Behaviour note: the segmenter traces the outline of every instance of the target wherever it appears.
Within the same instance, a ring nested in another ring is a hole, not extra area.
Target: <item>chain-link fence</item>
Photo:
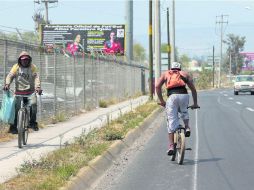
[[[39,47],[6,40],[0,40],[0,87],[2,88],[6,77],[12,66],[17,63],[18,57],[21,51],[25,50],[31,55],[33,63],[38,67],[41,80],[41,86],[43,90],[43,95],[38,100],[38,118],[41,120],[46,120],[60,113],[64,113],[66,115],[72,115],[77,113],[82,109],[91,109],[99,106],[100,100],[107,101],[112,99],[119,100],[141,93],[146,93],[148,90],[148,69],[137,64],[130,64],[116,59],[103,56],[91,56],[87,55],[71,56],[66,56],[63,54],[55,52],[51,53],[46,53]],[[0,101],[2,100],[2,92],[1,94]],[[11,88],[14,88],[13,84]]]

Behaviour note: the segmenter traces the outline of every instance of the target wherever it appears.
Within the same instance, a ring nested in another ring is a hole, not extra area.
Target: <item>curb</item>
[[[101,177],[104,173],[114,162],[118,157],[119,154],[134,143],[134,142],[142,133],[144,131],[148,128],[150,123],[161,113],[163,109],[162,108],[158,108],[150,114],[143,122],[140,126],[128,132],[123,140],[118,140],[111,145],[108,150],[107,150],[101,155],[92,160],[87,164],[89,165],[82,168],[81,168],[77,175],[68,181],[68,183],[63,187],[59,189],[61,190],[82,190],[90,188],[97,179]]]

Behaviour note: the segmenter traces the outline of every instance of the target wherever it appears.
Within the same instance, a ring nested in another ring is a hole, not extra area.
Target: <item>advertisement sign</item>
[[[254,52],[241,52],[243,53],[239,53],[243,56],[244,60],[243,63],[242,70],[247,70],[254,71]]]
[[[50,24],[46,25],[41,25],[41,45],[45,47],[50,51],[54,48],[59,48],[65,53],[71,54],[73,55],[84,52],[86,53],[99,52],[106,54],[111,54],[124,55],[125,35],[125,25],[88,25],[68,24],[64,25],[60,24]]]

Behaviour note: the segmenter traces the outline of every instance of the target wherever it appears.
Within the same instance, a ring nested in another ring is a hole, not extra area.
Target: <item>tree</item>
[[[145,49],[141,44],[137,43],[135,43],[133,47],[133,56],[135,61],[144,61],[146,57],[146,53]]]
[[[195,81],[195,85],[197,88],[198,89],[206,89],[211,87],[212,83],[212,77],[213,75],[212,70],[208,70],[204,68],[204,67],[203,65],[202,70],[199,74],[199,76]]]
[[[189,55],[184,54],[180,56],[179,61],[180,62],[182,63],[182,68],[184,69],[188,69],[189,65],[189,62],[192,60],[187,56]]]
[[[229,68],[229,60],[230,54],[231,52],[231,57],[232,73],[235,74],[239,74],[241,71],[243,60],[243,58],[240,52],[243,51],[245,42],[246,42],[245,37],[241,37],[237,35],[232,34],[228,34],[227,37],[228,38],[224,41],[223,42],[228,45],[227,52],[227,56],[225,62],[226,67]]]
[[[26,32],[20,33],[20,38],[18,34],[19,33],[13,32],[7,34],[2,32],[0,32],[0,38],[6,39],[14,41],[21,41],[25,43],[38,44],[39,42],[39,38],[38,34],[35,33],[31,31],[32,32]]]
[[[168,53],[168,44],[166,43],[162,43],[161,46],[161,53]],[[175,49],[176,61],[180,60],[179,59],[179,54],[177,46]]]
[[[168,44],[166,43],[162,43],[161,46],[161,53],[168,53]]]
[[[34,44],[38,44],[39,42],[39,38],[38,34],[37,34],[34,32],[24,32],[23,34],[22,32],[22,37],[25,42],[28,42]]]

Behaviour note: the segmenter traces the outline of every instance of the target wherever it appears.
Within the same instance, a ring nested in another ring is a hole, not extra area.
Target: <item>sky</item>
[[[254,0],[237,1],[221,0],[195,0],[175,0],[175,35],[176,45],[180,54],[186,54],[192,56],[205,56],[212,55],[212,47],[215,46],[216,54],[219,55],[220,45],[220,29],[218,23],[216,26],[216,17],[222,14],[227,15],[228,24],[225,24],[224,31],[224,39],[230,33],[246,37],[245,51],[254,52]],[[126,1],[122,0],[85,0],[75,1],[59,0],[59,2],[50,5],[49,14],[49,20],[55,24],[126,24]],[[0,30],[7,32],[14,31],[16,27],[21,31],[34,31],[35,26],[32,17],[34,13],[40,11],[44,15],[44,6],[41,4],[34,4],[34,0],[10,0],[6,1],[0,0]],[[134,42],[142,44],[148,50],[148,0],[134,0],[134,35]],[[166,9],[171,6],[172,0],[161,0],[161,35],[162,43],[167,43],[167,34]]]

